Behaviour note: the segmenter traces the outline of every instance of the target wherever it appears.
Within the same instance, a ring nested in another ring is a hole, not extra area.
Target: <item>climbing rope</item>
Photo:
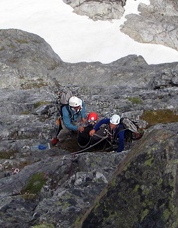
[[[94,135],[102,139],[99,140],[99,141],[89,146],[88,147],[78,151],[70,153],[72,154],[70,155],[75,155],[83,152],[95,146],[101,142],[108,138],[108,135],[104,136],[105,137],[95,134]]]
[[[92,137],[91,136],[89,140],[86,144],[86,145],[83,146],[78,142],[79,147],[83,149],[85,149],[85,148],[89,146],[87,145],[90,145]],[[94,136],[98,136],[97,137],[102,139],[104,137],[95,133]],[[98,143],[97,141],[97,143],[96,146]],[[107,136],[108,138],[108,135]]]

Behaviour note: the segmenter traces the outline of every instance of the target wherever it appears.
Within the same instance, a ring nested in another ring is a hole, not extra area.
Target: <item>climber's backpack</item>
[[[127,117],[123,117],[122,119],[121,117],[121,122],[123,125],[125,129],[129,130],[132,134],[132,136],[131,136],[133,140],[135,140],[140,139],[143,135],[143,131],[140,129],[139,128],[136,123],[137,122],[135,122],[131,120]]]
[[[56,103],[58,112],[57,115],[56,125],[58,126],[56,130],[55,136],[52,140],[51,143],[53,146],[57,144],[58,140],[57,137],[60,132],[61,131],[63,127],[62,126],[62,120],[63,116],[62,115],[62,109],[65,105],[67,109],[71,118],[72,118],[72,114],[70,110],[68,102],[70,97],[72,96],[72,92],[69,90],[65,90],[67,91],[63,91],[58,97]]]
[[[60,115],[62,118],[62,109],[65,105],[69,113],[70,116],[71,114],[69,107],[69,100],[72,95],[72,92],[69,90],[65,90],[67,91],[63,91],[60,97],[59,103],[60,107],[59,108]]]

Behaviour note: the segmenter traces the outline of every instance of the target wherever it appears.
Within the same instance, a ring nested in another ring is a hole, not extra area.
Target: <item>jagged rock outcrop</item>
[[[169,130],[164,126],[162,129],[154,129],[140,141],[139,145],[136,145],[123,161],[119,165],[115,173],[113,178],[106,188],[102,192],[96,201],[94,205],[84,217],[81,226],[76,222],[76,228],[81,227],[85,228],[90,227],[99,227],[103,228],[120,227],[163,227],[170,228],[178,226],[177,212],[178,208],[177,196],[178,192],[177,185],[177,174],[178,170],[177,163],[177,150],[178,140],[177,131],[174,127]]]
[[[26,32],[14,29],[0,30],[0,70],[1,74],[0,88],[24,88],[28,89],[48,85],[48,75],[50,71],[54,69],[61,64],[61,59],[55,54],[50,45],[46,43],[44,39],[34,34],[26,33]],[[43,77],[46,80],[42,80]]]
[[[85,15],[94,20],[102,20],[119,19],[121,18],[124,12],[124,8],[123,7],[125,4],[126,0],[111,0],[113,1],[105,0],[99,0],[101,1],[93,0],[63,0],[64,2],[74,8],[74,12],[80,15]]]
[[[177,23],[178,19],[178,3],[174,1],[170,0],[165,1],[159,0],[150,0],[150,5],[140,4],[139,9],[140,13],[139,15],[131,14],[126,16],[126,20],[121,28],[121,31],[128,35],[135,40],[139,42],[144,43],[161,44],[167,46],[176,50],[178,50],[178,38],[177,40],[178,27]]]
[[[96,198],[111,180],[113,174],[120,163],[125,158],[133,162],[126,166],[128,175],[132,175],[129,171],[135,168],[141,156],[142,168],[136,177],[141,181],[145,181],[143,171],[149,172],[147,164],[147,155],[151,154],[155,161],[159,160],[161,168],[169,158],[161,157],[163,148],[163,154],[175,157],[174,150],[177,144],[177,124],[154,126],[154,130],[141,139],[140,144],[133,142],[130,149],[119,154],[102,151],[95,153],[91,151],[74,156],[70,153],[79,150],[75,137],[65,144],[61,144],[44,151],[32,150],[31,146],[41,143],[49,142],[55,133],[55,123],[57,111],[56,100],[61,91],[69,87],[75,95],[80,96],[86,103],[87,111],[97,111],[101,117],[110,116],[114,112],[138,121],[140,127],[146,128],[147,122],[140,118],[145,110],[169,109],[177,114],[178,106],[177,98],[178,90],[178,62],[166,64],[148,65],[141,56],[131,55],[109,64],[102,64],[98,62],[72,64],[63,62],[53,51],[45,41],[36,35],[16,30],[0,30],[0,36],[2,40],[0,52],[0,66],[2,66],[0,73],[0,175],[0,211],[1,217],[0,226],[8,228],[15,226],[19,228],[34,227],[41,225],[45,227],[58,227],[67,228],[77,226],[79,220],[93,204]],[[142,215],[142,220],[138,220],[136,225],[146,225],[150,211],[146,211]],[[156,178],[153,168],[150,178],[150,182]],[[125,184],[120,190],[124,189],[123,195],[128,192],[123,188],[128,184],[122,175]],[[135,193],[136,200],[141,195],[140,190]],[[163,134],[165,134],[165,144],[161,141]],[[172,218],[168,209],[167,220]],[[163,197],[171,195],[163,191]],[[167,224],[174,224],[171,220]],[[145,133],[152,130],[146,129]],[[160,156],[155,153],[160,151]],[[153,146],[151,152],[149,146]],[[164,151],[163,145],[167,146]],[[140,211],[138,206],[136,212]],[[140,154],[144,153],[145,157]]]
[[[126,20],[122,26],[121,24],[121,31],[140,43],[144,43],[161,44],[168,47],[178,50],[178,38],[177,40],[178,27],[177,23],[178,19],[178,5],[177,1],[171,0],[150,0],[150,4],[148,5],[140,3],[138,8],[139,14],[130,14],[126,16]],[[74,12],[80,15],[86,15],[90,18],[94,20],[105,20],[120,19],[123,15],[124,11],[124,7],[128,2],[125,0],[115,1],[117,0],[109,1],[104,0],[99,1],[91,0],[84,0],[80,1],[76,0],[72,1],[68,0],[62,0],[66,3],[70,5],[74,8]]]

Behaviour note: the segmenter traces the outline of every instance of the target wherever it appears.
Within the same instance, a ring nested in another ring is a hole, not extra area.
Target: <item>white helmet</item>
[[[69,106],[74,107],[82,106],[82,100],[75,96],[72,96],[69,100]]]
[[[120,123],[120,116],[116,114],[114,114],[110,119],[110,123],[116,125]]]

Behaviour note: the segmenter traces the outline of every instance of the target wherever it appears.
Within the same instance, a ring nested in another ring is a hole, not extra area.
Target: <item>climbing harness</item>
[[[84,152],[89,149],[97,145],[103,141],[106,140],[111,146],[113,142],[110,141],[108,137],[111,137],[112,135],[112,134],[108,129],[104,129],[104,132],[107,134],[104,136],[102,136],[95,133],[94,136],[98,136],[96,137],[101,138],[99,141],[87,147],[85,146],[89,145],[89,143],[86,143],[88,144],[84,146],[87,148],[85,148],[83,149],[72,153],[70,154],[74,155]],[[90,143],[91,139],[91,137],[89,141]],[[123,131],[126,129],[121,130]]]

